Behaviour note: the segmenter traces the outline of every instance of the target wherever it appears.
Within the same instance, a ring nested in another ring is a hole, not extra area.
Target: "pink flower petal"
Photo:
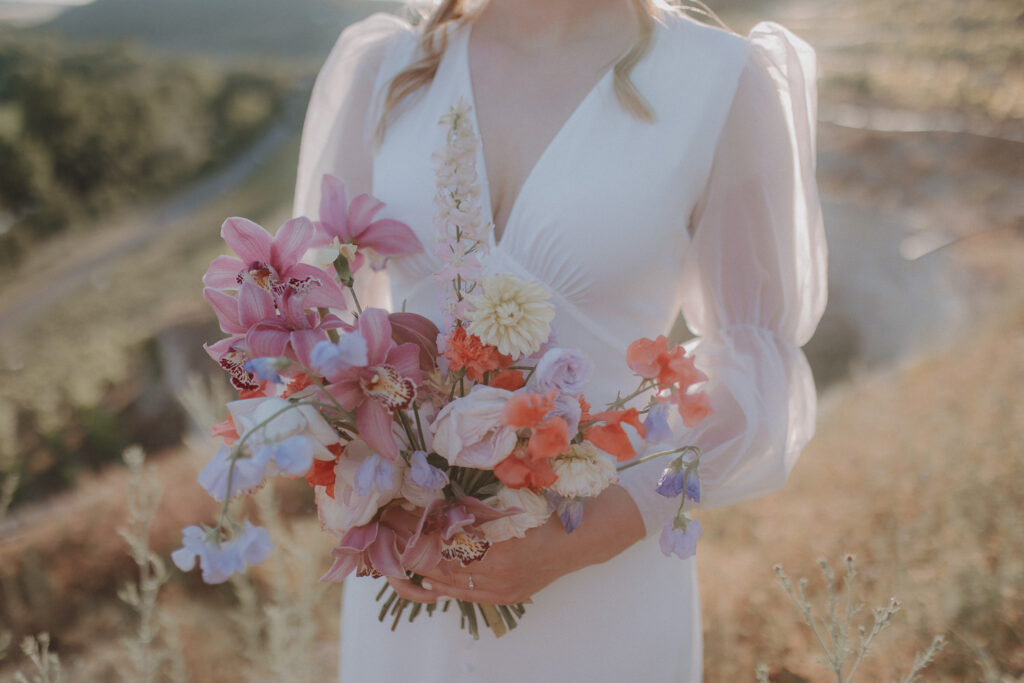
[[[247,281],[242,284],[238,294],[238,317],[242,326],[247,329],[261,321],[274,318],[276,313],[272,295],[253,283]]]
[[[362,194],[353,199],[348,211],[349,231],[356,243],[361,243],[362,233],[368,228],[378,212],[384,207],[384,203],[368,194]]]
[[[292,332],[290,338],[292,347],[300,363],[309,369],[312,365],[311,360],[311,354],[314,347],[320,342],[328,339],[326,332],[319,329],[311,329],[309,330],[297,330]]]
[[[269,357],[276,357],[284,355],[291,338],[290,332],[276,325],[264,323],[251,328],[246,335],[246,341],[252,358]]]
[[[334,383],[327,386],[328,392],[347,410],[353,410],[359,406],[366,398],[357,378],[351,375],[347,375],[337,379]],[[349,368],[346,372],[350,372]]]
[[[254,262],[269,262],[271,247],[273,239],[267,231],[257,224],[247,219],[239,217],[233,217],[228,219],[222,224],[221,235],[225,241],[246,264]]]
[[[392,426],[393,418],[391,412],[375,400],[366,400],[358,409],[356,415],[356,427],[359,434],[367,444],[384,458],[393,461],[399,457],[399,450],[392,434]]]
[[[218,319],[221,330],[229,334],[244,334],[249,328],[239,322],[239,302],[237,298],[216,289],[206,287],[203,291],[204,296],[211,305]]]
[[[272,242],[270,252],[270,262],[283,276],[286,272],[290,275],[289,270],[296,265],[306,251],[315,232],[314,224],[307,218],[299,217],[287,221],[278,231]]]
[[[368,247],[373,249],[382,256],[392,256],[422,251],[423,245],[407,224],[393,219],[382,219],[372,223],[357,239],[361,247]]]
[[[215,258],[211,263],[206,273],[203,277],[203,284],[207,287],[223,290],[237,290],[239,286],[237,276],[247,266],[239,259],[231,256],[223,255]]]
[[[243,340],[245,336],[237,335],[232,336],[221,340],[213,344],[204,344],[203,348],[213,360],[219,363],[222,357],[231,350],[236,343]]]
[[[376,541],[367,549],[367,556],[374,569],[386,576],[398,578],[406,578],[397,547],[397,538],[394,530],[384,525],[380,525]]]
[[[423,374],[420,365],[420,349],[416,344],[410,343],[405,343],[391,349],[387,356],[386,364],[395,368],[402,377],[412,379],[414,383],[418,385],[423,380]]]
[[[387,357],[388,352],[394,343],[391,337],[392,331],[387,312],[382,309],[368,308],[360,316],[358,320],[358,329],[367,343],[368,351],[368,366],[377,365],[383,363]]]
[[[343,241],[352,238],[349,228],[346,187],[341,179],[329,174],[325,174],[322,179],[321,188],[320,221],[317,225],[320,232],[328,236],[327,243],[331,237],[337,237]]]

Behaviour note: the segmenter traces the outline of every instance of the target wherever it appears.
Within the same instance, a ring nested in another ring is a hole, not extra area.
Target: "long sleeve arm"
[[[408,24],[395,16],[379,13],[350,26],[343,31],[319,73],[313,88],[302,132],[293,211],[296,216],[302,215],[316,219],[319,209],[322,175],[330,173],[345,181],[350,199],[358,194],[370,192],[372,187],[373,134],[379,112],[377,95],[390,60],[401,57],[397,52],[411,49],[416,42]],[[365,268],[357,275],[356,290],[364,306],[389,307],[386,275]]]
[[[750,51],[719,139],[705,193],[691,217],[692,241],[682,268],[683,311],[690,329],[698,336],[695,347],[696,363],[709,377],[706,387],[714,413],[694,429],[681,431],[681,442],[701,447],[702,505],[721,506],[772,493],[782,487],[799,453],[815,431],[816,397],[812,375],[801,347],[812,335],[826,302],[826,247],[816,184],[814,147],[816,102],[814,53],[810,47],[777,24],[761,23],[749,35]],[[653,492],[664,462],[655,467],[638,467],[621,481],[637,502],[649,533],[658,528],[679,502],[662,498]]]

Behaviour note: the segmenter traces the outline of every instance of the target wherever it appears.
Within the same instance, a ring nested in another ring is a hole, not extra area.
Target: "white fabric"
[[[701,446],[704,504],[723,505],[778,490],[814,428],[815,388],[800,346],[810,338],[824,307],[826,250],[814,177],[815,68],[813,50],[778,24],[760,23],[746,39],[671,15],[631,77],[656,114],[654,125],[633,118],[617,103],[610,72],[589,93],[555,137],[525,181],[485,267],[538,279],[553,292],[557,311],[554,329],[560,344],[585,350],[600,369],[586,394],[596,409],[634,382],[624,362],[625,349],[635,338],[666,333],[681,308],[694,334],[699,366],[707,371],[714,415],[696,430],[680,431],[679,440]],[[694,564],[660,556],[656,533],[674,505],[652,492],[664,463],[653,462],[624,472],[621,483],[638,503],[649,537],[610,561],[563,577],[536,595],[520,627],[498,641],[486,634],[476,643],[459,630],[453,613],[401,624],[394,634],[376,620],[378,583],[364,579],[347,581],[343,606],[342,681],[697,681],[701,671],[701,633]],[[460,96],[472,102],[466,50],[469,26],[456,26],[434,81],[405,104],[378,149],[369,142],[382,89],[393,75],[415,59],[416,34],[399,20],[379,14],[346,30],[317,80],[303,137],[295,213],[316,216],[320,173],[333,171],[387,202],[386,215],[406,221],[428,246],[433,244],[433,154],[444,142],[444,131],[436,122]],[[436,259],[427,253],[391,260],[388,280],[366,285],[375,299],[437,317]],[[478,160],[485,210],[490,208],[482,154]]]

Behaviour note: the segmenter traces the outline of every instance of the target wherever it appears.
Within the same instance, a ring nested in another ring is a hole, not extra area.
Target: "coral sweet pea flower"
[[[371,250],[378,258],[371,258],[371,266],[376,270],[384,267],[387,257],[418,252],[423,249],[422,243],[405,223],[392,219],[374,219],[385,205],[368,194],[361,194],[348,203],[345,184],[341,179],[326,173],[322,180],[320,220],[316,225],[317,233],[312,246],[333,246],[341,251],[343,245],[356,245],[357,249],[348,264],[353,273],[363,264],[365,248]]]
[[[640,420],[638,411],[634,407],[626,410],[601,412],[593,415],[590,419],[602,424],[594,424],[584,429],[584,437],[600,449],[612,455],[620,462],[629,460],[636,457],[636,453],[621,423],[625,422],[635,428],[642,438],[646,435],[646,429]]]
[[[356,414],[356,426],[360,436],[375,451],[390,461],[399,458],[399,450],[392,433],[393,411],[407,409],[415,397],[416,387],[424,378],[420,366],[420,348],[414,343],[396,344],[392,338],[392,328],[386,310],[369,308],[358,318],[356,331],[365,340],[367,348],[367,365],[340,366],[328,376],[328,390],[346,410],[354,410]]]
[[[203,279],[205,287],[224,292],[238,290],[243,282],[250,281],[277,297],[288,291],[309,293],[305,304],[310,307],[324,307],[345,310],[344,294],[333,273],[299,261],[312,244],[316,231],[312,221],[303,217],[292,219],[283,224],[273,238],[264,228],[246,218],[232,217],[222,224],[221,236],[239,258],[221,255],[212,261]]]
[[[692,384],[707,380],[706,375],[696,368],[692,357],[687,356],[685,350],[680,344],[669,349],[667,337],[662,335],[653,340],[642,338],[631,343],[626,352],[627,365],[637,374],[648,379],[656,379],[660,386],[667,387],[678,384],[681,391],[685,391]]]

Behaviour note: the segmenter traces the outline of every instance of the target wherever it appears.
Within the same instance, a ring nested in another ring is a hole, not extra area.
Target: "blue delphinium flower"
[[[660,548],[665,556],[677,555],[681,559],[687,559],[695,555],[697,543],[702,533],[702,528],[699,521],[690,519],[683,516],[678,516],[672,519],[667,520],[663,526],[660,538]]]
[[[418,487],[427,491],[436,491],[441,489],[449,483],[448,474],[428,463],[426,451],[419,450],[414,452],[411,457],[408,479]]]
[[[357,471],[354,483],[355,490],[363,497],[369,497],[374,486],[380,491],[388,489],[392,486],[393,470],[391,462],[375,453],[362,462]]]

